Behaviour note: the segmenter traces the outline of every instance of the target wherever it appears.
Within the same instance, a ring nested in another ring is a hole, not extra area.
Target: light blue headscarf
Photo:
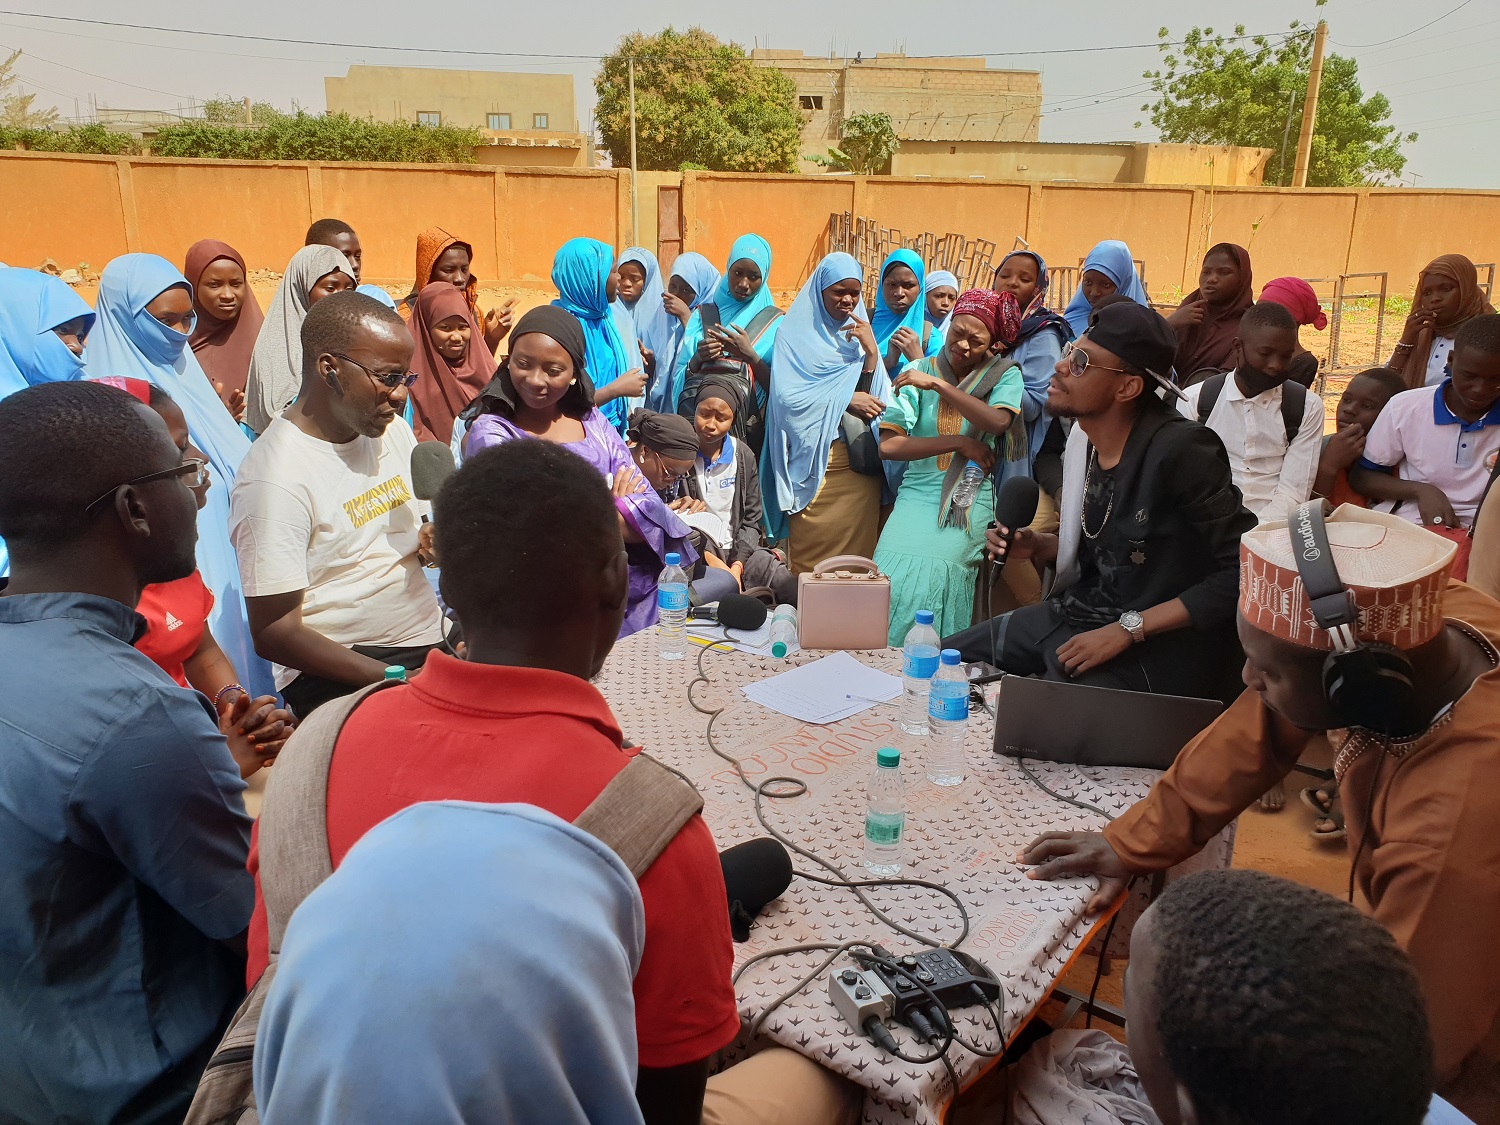
[[[810,505],[822,483],[832,442],[839,436],[839,422],[855,392],[863,365],[863,350],[857,341],[841,332],[852,320],[837,322],[828,313],[822,301],[823,292],[840,281],[863,278],[862,268],[852,256],[838,251],[823,258],[782,319],[772,354],[772,381],[768,405],[764,479],[768,481],[767,512],[795,513]],[[877,365],[869,393],[884,402],[890,401],[890,384],[882,363]],[[856,302],[854,318],[865,319],[863,302]],[[784,524],[784,515],[777,520],[773,533]]]
[[[410,806],[371,829],[292,915],[259,1026],[254,1055],[254,1087],[263,1125],[345,1125],[351,1121],[461,1125],[465,1122],[642,1125],[634,1092],[638,1063],[632,983],[645,943],[641,892],[623,863],[601,842],[548,812],[528,805],[447,801]]]
[[[164,326],[146,311],[146,306],[164,291],[176,287],[192,293],[191,285],[170,262],[154,254],[132,253],[111,260],[101,277],[97,309],[98,322],[85,350],[90,375],[144,379],[165,389],[184,413],[192,442],[212,464],[213,480],[205,507],[199,512],[197,554],[199,570],[216,601],[209,622],[213,636],[253,695],[276,694],[270,665],[255,654],[247,618],[236,556],[228,536],[230,494],[239,465],[251,444],[214,391],[188,344],[189,335]]]
[[[668,340],[656,354],[657,375],[647,393],[646,404],[649,409],[664,413],[674,413],[683,383],[677,378],[680,357],[686,354],[684,345],[686,325],[669,315],[665,317]],[[702,254],[688,252],[677,256],[669,276],[679,277],[694,290],[694,298],[688,307],[694,311],[703,303],[710,300],[722,280],[718,271]]]
[[[1080,284],[1063,315],[1077,337],[1086,330],[1091,307],[1084,293],[1081,281],[1082,274],[1093,269],[1110,279],[1119,293],[1142,305],[1149,305],[1149,298],[1139,278],[1130,249],[1123,241],[1106,240],[1097,244],[1089,253],[1080,271]]]
[[[944,287],[952,288],[957,295],[960,291],[960,284],[955,274],[946,270],[938,270],[928,273],[925,282],[923,296],[923,306],[925,314],[927,295],[937,288]],[[925,317],[938,334],[940,340],[945,341],[947,331],[952,319],[952,308],[940,322],[933,322],[929,314]]]
[[[615,304],[626,311],[632,322],[638,344],[656,354],[670,342],[670,319],[663,306],[664,283],[657,259],[651,251],[642,247],[630,247],[620,254],[615,268],[630,261],[640,266],[645,278],[641,294],[634,304],[627,304],[618,297]]]
[[[608,277],[612,269],[614,254],[607,244],[597,239],[575,238],[563,244],[555,255],[551,278],[560,296],[552,303],[567,310],[579,319],[584,331],[586,350],[586,369],[596,388],[602,388],[623,374],[639,366],[639,352],[632,320],[623,308],[612,308],[606,294]],[[622,432],[630,409],[630,399],[616,398],[602,404],[601,411],[616,429]]]
[[[356,287],[356,291],[378,301],[394,311],[398,308],[396,302],[384,288],[368,284],[361,284]]]
[[[48,382],[82,379],[85,361],[72,353],[52,329],[79,317],[85,317],[90,331],[96,319],[93,310],[66,284],[56,277],[25,268],[0,268],[0,400],[28,386]],[[0,577],[8,575],[8,550],[0,539]]]
[[[772,252],[768,242],[758,234],[745,234],[736,239],[731,248],[724,271],[713,291],[711,302],[718,310],[720,324],[745,328],[765,309],[773,305],[770,283]],[[680,397],[685,381],[687,368],[703,339],[701,305],[707,302],[699,302],[699,307],[688,321],[677,355],[671,392],[672,410]],[[736,299],[730,289],[729,273],[735,263],[742,260],[754,262],[762,276],[762,284],[758,291],[745,301]],[[762,360],[769,361],[781,318],[776,318],[756,340],[756,351]],[[766,389],[757,385],[757,393],[763,397]]]
[[[892,252],[883,263],[880,272],[881,283],[877,289],[873,315],[870,319],[883,361],[895,332],[902,327],[908,328],[922,341],[925,355],[934,355],[941,349],[943,338],[927,325],[925,267],[921,258],[914,251],[902,248]],[[915,274],[919,287],[919,293],[911,306],[899,316],[886,304],[883,286],[884,277],[895,265],[906,265]],[[906,364],[902,359],[897,366],[898,370]]]

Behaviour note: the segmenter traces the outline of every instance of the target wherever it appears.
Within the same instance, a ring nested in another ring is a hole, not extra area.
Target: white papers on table
[[[702,643],[717,641],[726,642],[735,649],[752,655],[772,657],[770,634],[770,617],[756,630],[727,629],[715,623],[689,620],[688,625],[688,638]],[[791,655],[802,651],[794,639],[786,655]]]
[[[805,722],[820,724],[833,723],[857,713],[876,703],[887,702],[902,695],[902,679],[867,667],[845,651],[840,652],[740,688],[748,698],[770,709]]]

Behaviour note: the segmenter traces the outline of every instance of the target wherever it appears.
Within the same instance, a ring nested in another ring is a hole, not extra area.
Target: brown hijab
[[[1455,319],[1421,330],[1402,372],[1409,389],[1425,385],[1431,347],[1436,336],[1452,338],[1460,327],[1473,317],[1495,312],[1479,287],[1476,266],[1462,254],[1445,254],[1434,259],[1419,274],[1413,296],[1413,308],[1420,301],[1422,288],[1427,276],[1433,274],[1450,278],[1458,285],[1460,294],[1459,311]]]
[[[189,247],[182,272],[193,288],[193,306],[196,317],[189,344],[209,380],[231,390],[245,391],[254,346],[263,321],[263,314],[248,280],[248,271],[240,254],[226,243],[215,240],[202,240]],[[217,260],[233,261],[247,276],[240,312],[234,320],[227,321],[217,318],[199,303],[197,289],[202,273]]]
[[[420,376],[411,388],[413,427],[419,440],[450,441],[455,418],[490,382],[496,371],[496,364],[461,290],[446,282],[433,282],[423,288],[416,299],[409,325],[415,343],[412,370]],[[434,348],[429,332],[431,327],[454,315],[465,316],[472,331],[469,346],[462,363],[452,364]]]
[[[471,270],[468,284],[462,291],[469,309],[476,323],[482,326],[483,316],[478,307],[477,300],[478,285],[472,271],[473,247],[440,227],[433,227],[422,231],[417,237],[413,291],[401,304],[401,314],[409,318],[421,291],[431,283],[433,269],[437,261],[447,249],[455,245],[460,246],[469,254],[471,261]]]
[[[1241,316],[1254,304],[1250,254],[1246,249],[1236,244],[1220,243],[1210,248],[1204,258],[1224,252],[1236,260],[1241,274],[1241,287],[1229,304],[1206,307],[1203,320],[1178,332],[1178,347],[1173,365],[1180,385],[1192,385],[1194,373],[1205,370],[1219,371],[1228,370]],[[1201,290],[1196,289],[1184,299],[1183,305],[1202,299]]]

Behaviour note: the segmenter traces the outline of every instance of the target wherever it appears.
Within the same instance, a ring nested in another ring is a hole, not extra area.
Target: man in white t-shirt
[[[315,303],[302,326],[303,384],[297,400],[270,423],[243,461],[230,497],[230,535],[236,549],[256,650],[275,664],[276,682],[288,704],[303,717],[324,702],[381,679],[387,666],[420,667],[428,651],[443,641],[443,614],[422,569],[421,554],[431,546],[427,503],[415,500],[410,478],[410,455],[417,439],[401,416],[408,394],[414,340],[396,312],[363,295],[344,292]]]
[[[1435,387],[1425,386],[1392,396],[1368,435],[1362,457],[1349,471],[1350,486],[1373,501],[1398,501],[1395,514],[1435,529],[1472,529],[1477,508],[1500,453],[1500,313],[1474,317],[1457,330],[1451,358],[1451,376]]]
[[[1235,370],[1189,387],[1178,409],[1187,417],[1201,422],[1218,434],[1229,456],[1234,483],[1242,493],[1244,506],[1261,522],[1285,520],[1311,495],[1322,445],[1324,410],[1321,398],[1288,379],[1297,346],[1297,322],[1282,305],[1263,301],[1244,312],[1234,346]]]

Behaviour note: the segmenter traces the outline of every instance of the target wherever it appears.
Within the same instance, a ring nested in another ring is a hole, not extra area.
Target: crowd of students
[[[663,273],[650,251],[575,238],[557,250],[552,305],[481,309],[470,244],[436,227],[418,236],[413,286],[402,301],[361,282],[360,240],[345,222],[315,222],[262,317],[240,255],[221,241],[195,243],[180,271],[156,254],[126,254],[106,266],[95,309],[55,277],[0,267],[0,528],[10,582],[0,603],[0,658],[9,682],[0,788],[0,844],[13,859],[0,881],[0,1001],[22,1047],[0,1060],[0,1115],[23,1121],[165,1121],[181,1115],[230,1013],[272,955],[242,780],[275,759],[299,720],[401,667],[420,676],[363,704],[344,727],[329,771],[326,844],[335,864],[369,853],[321,897],[324,949],[314,920],[287,935],[294,973],[266,1009],[274,1043],[255,1063],[264,1117],[305,1122],[320,1085],[346,1085],[379,1106],[382,1081],[419,1103],[500,1081],[481,1064],[403,1087],[420,1023],[372,1040],[328,1031],[342,1017],[324,978],[354,903],[405,831],[437,859],[458,832],[533,837],[525,815],[486,822],[406,807],[434,801],[530,804],[571,821],[625,765],[624,733],[590,684],[616,641],[655,624],[657,577],[671,551],[692,571],[791,603],[798,575],[837,555],[870,556],[893,581],[889,642],[899,645],[919,608],[935,609],[946,643],[1006,671],[1138,691],[1220,698],[1228,709],[1139,805],[1102,834],[1045,834],[1024,855],[1037,877],[1098,874],[1102,907],[1135,875],[1178,863],[1292,769],[1310,731],[1352,726],[1337,772],[1350,823],[1353,879],[1412,960],[1430,1015],[1437,1074],[1417,1067],[1414,1087],[1450,1089],[1480,1120],[1500,1095],[1500,1062],[1487,1045],[1500,1020],[1500,977],[1466,992],[1447,950],[1480,946],[1500,908],[1484,763],[1494,756],[1500,606],[1449,577],[1500,593],[1500,511],[1490,488],[1500,447],[1500,325],[1467,258],[1445,254],[1424,270],[1396,354],[1348,382],[1330,437],[1299,328],[1327,323],[1307,282],[1280,277],[1255,296],[1248,251],[1226,243],[1208,250],[1197,289],[1166,317],[1151,308],[1128,246],[1104,241],[1089,254],[1067,309],[1050,308],[1048,263],[1031,249],[1005,255],[988,286],[967,290],[905,249],[885,260],[873,296],[852,256],[827,254],[783,314],[771,300],[772,247],[754,233],[737,239],[721,269],[689,252]],[[590,919],[569,937],[599,965],[601,996],[633,996],[634,1024],[596,1006],[587,1049],[551,1078],[575,1120],[834,1121],[858,1115],[858,1090],[791,1051],[766,1052],[709,1079],[711,1058],[738,1034],[722,873],[707,826],[695,816],[641,880],[635,905],[599,863],[558,861]],[[1359,641],[1403,652],[1413,696],[1383,744],[1326,701],[1320,662],[1330,647],[1289,564],[1287,522],[1314,495],[1336,501],[1331,547],[1360,607]],[[460,466],[433,505],[417,494],[411,455],[422,441],[448,444]],[[995,526],[995,495],[1015,475],[1037,479],[1043,500],[1030,527]],[[1182,1102],[1211,1097],[1177,1058],[1176,1115],[1145,1085],[1161,1120],[1235,1120]],[[636,1099],[588,1109],[571,1066],[628,1078]],[[476,953],[488,907],[447,935],[456,972]],[[386,917],[367,947],[420,943],[440,911],[410,927]],[[1332,785],[1313,792],[1325,835],[1346,835]],[[483,874],[452,871],[450,893],[471,896]],[[409,894],[439,903],[415,862]],[[539,982],[542,1006],[573,1001]],[[971,464],[984,486],[959,497]]]

